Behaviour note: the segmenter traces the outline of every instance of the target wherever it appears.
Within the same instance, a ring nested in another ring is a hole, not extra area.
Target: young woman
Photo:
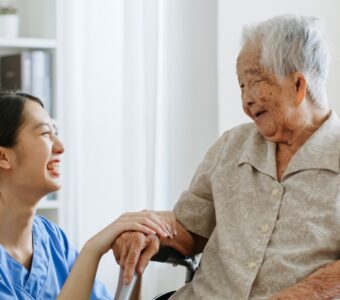
[[[56,191],[60,188],[59,180],[60,174],[58,169],[64,149],[63,145],[57,137],[54,127],[40,100],[32,96],[17,92],[1,92],[0,97],[0,299],[41,299],[45,300],[54,299],[113,299],[103,284],[95,280],[96,271],[102,255],[108,251],[114,241],[122,232],[134,230],[149,234],[156,234],[162,237],[172,236],[170,226],[153,212],[126,213],[91,238],[85,245],[79,254],[70,245],[64,233],[59,227],[42,217],[34,215],[39,200],[48,193]]]

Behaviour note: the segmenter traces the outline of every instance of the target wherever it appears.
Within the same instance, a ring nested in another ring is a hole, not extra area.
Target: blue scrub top
[[[34,220],[32,236],[33,236],[33,244],[34,250],[31,270],[29,271],[8,254],[0,243],[0,299],[3,300],[26,299],[24,300],[38,299],[45,300],[56,299],[69,274],[78,254],[76,250],[71,247],[64,232],[57,226],[41,216],[36,216]],[[102,283],[95,281],[91,296],[91,300],[101,299],[114,299],[110,293]]]

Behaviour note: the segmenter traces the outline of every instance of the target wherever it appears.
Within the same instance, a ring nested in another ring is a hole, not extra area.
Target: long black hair
[[[19,91],[0,91],[0,146],[9,148],[14,146],[17,142],[18,133],[21,126],[24,120],[23,115],[24,106],[27,100],[33,101],[44,107],[42,101],[36,97]]]

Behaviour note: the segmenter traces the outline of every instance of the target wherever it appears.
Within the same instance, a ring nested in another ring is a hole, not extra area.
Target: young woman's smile
[[[59,181],[60,175],[59,168],[61,161],[61,156],[64,151],[63,145],[56,135],[55,129],[50,118],[47,113],[39,104],[32,101],[26,101],[23,113],[24,121],[18,135],[17,143],[13,148],[13,164],[12,175],[17,184],[28,191],[34,188],[35,192],[39,190],[44,194],[56,191],[61,187]]]

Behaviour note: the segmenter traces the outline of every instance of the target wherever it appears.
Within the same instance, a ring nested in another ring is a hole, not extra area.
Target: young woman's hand
[[[86,248],[91,249],[100,256],[101,256],[109,250],[117,237],[124,232],[129,231],[136,231],[141,232],[147,235],[153,234],[158,236],[162,238],[171,237],[175,234],[172,229],[173,227],[166,221],[170,218],[166,218],[162,215],[152,211],[145,210],[140,212],[135,212],[125,213],[109,225],[92,237],[86,244]]]
[[[177,221],[174,212],[170,211],[155,211],[156,214],[165,222],[170,226],[169,231],[171,234],[170,238],[177,235]]]
[[[150,211],[144,211],[140,212],[125,213],[116,220],[95,235],[85,244],[76,261],[66,282],[63,287],[59,296],[58,295],[58,300],[79,299],[89,299],[99,262],[103,254],[104,254],[113,247],[113,244],[117,237],[126,231],[135,231],[147,239],[154,239],[159,245],[159,241],[156,235],[163,238],[172,236],[173,234],[170,230],[170,225],[161,217],[154,212]]]

